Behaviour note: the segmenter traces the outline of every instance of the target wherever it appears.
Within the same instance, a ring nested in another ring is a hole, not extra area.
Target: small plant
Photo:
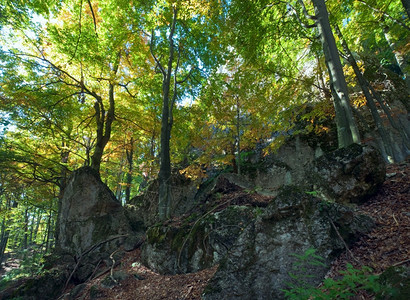
[[[351,264],[347,264],[347,270],[339,272],[343,276],[340,280],[336,280],[329,278],[325,279],[321,286],[317,287],[312,286],[308,280],[314,276],[307,273],[307,266],[318,266],[323,265],[323,258],[315,254],[315,249],[309,249],[302,255],[293,255],[299,259],[292,268],[301,270],[297,274],[293,273],[288,273],[294,282],[288,283],[290,289],[284,290],[285,296],[289,299],[301,300],[304,299],[351,299],[360,291],[364,290],[374,295],[379,294],[384,287],[379,283],[378,278],[379,276],[372,274],[372,269],[365,266],[360,269],[355,269]]]
[[[319,196],[319,192],[315,190],[313,191],[306,191],[305,193],[308,195],[310,195],[314,197],[318,197]]]
[[[308,270],[312,267],[316,267],[325,266],[323,258],[316,254],[316,249],[310,248],[301,255],[291,254],[292,256],[296,257],[297,261],[292,265],[292,271],[288,273],[292,280],[291,282],[287,283],[290,288],[289,290],[284,290],[286,296],[290,299],[309,299],[312,295],[311,291],[312,289],[311,280],[315,276],[310,274]]]

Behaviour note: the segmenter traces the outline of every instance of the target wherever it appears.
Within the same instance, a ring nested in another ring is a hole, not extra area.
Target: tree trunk
[[[112,124],[115,118],[115,104],[114,87],[114,83],[110,82],[109,85],[109,107],[107,112],[105,111],[103,101],[101,97],[93,93],[93,95],[96,100],[94,106],[96,119],[97,131],[97,137],[94,152],[91,158],[91,167],[99,173],[103,154],[105,147],[109,141],[111,136],[111,132]],[[117,74],[121,57],[120,53],[118,53],[117,59],[114,64],[112,71],[114,75]]]
[[[8,240],[9,236],[9,230],[7,230],[6,225],[6,220],[5,216],[2,220],[1,226],[0,241],[0,270],[4,259],[4,255]]]
[[[61,161],[60,178],[58,185],[59,190],[57,198],[57,216],[55,230],[55,241],[57,246],[59,242],[59,234],[60,218],[62,203],[63,194],[67,184],[67,179],[69,171],[66,166],[68,162],[70,152],[65,150],[62,150],[61,153],[60,157]],[[63,149],[69,148],[67,143],[63,138],[62,143],[62,149]]]
[[[335,40],[330,26],[327,9],[324,0],[312,0],[315,10],[316,22],[320,35],[330,79],[332,87],[332,92],[334,99],[334,103],[336,114],[336,120],[337,126],[339,147],[345,147],[353,143],[360,143],[360,137],[358,129],[353,116],[349,98],[347,85],[345,79],[341,62]]]
[[[116,199],[121,203],[123,203],[122,200],[123,191],[124,177],[124,165],[126,161],[126,156],[124,159],[124,156],[121,156],[121,158],[118,172],[116,181],[117,183],[115,194]]]
[[[241,175],[241,158],[240,154],[241,149],[240,144],[241,139],[240,134],[240,105],[238,97],[236,100],[236,137],[237,139],[236,144],[237,148],[236,150],[237,170],[237,174]]]
[[[162,83],[163,100],[160,145],[161,145],[160,154],[159,188],[159,203],[158,207],[159,211],[159,219],[164,220],[170,217],[170,208],[172,195],[171,192],[171,185],[170,181],[171,177],[170,146],[171,128],[172,130],[173,120],[172,112],[176,96],[176,84],[174,84],[174,92],[172,99],[170,95],[171,85],[171,80],[174,58],[174,41],[173,41],[177,17],[177,11],[175,7],[173,13],[173,18],[168,39],[169,41],[169,50],[168,65],[166,70],[161,67],[163,74],[163,85]],[[176,78],[174,78],[175,83],[176,83]]]
[[[28,248],[28,233],[29,235],[28,228],[28,224],[29,220],[28,209],[26,208],[24,212],[24,218],[23,235],[23,240],[21,249],[23,249],[23,250]]]
[[[343,36],[341,31],[336,23],[335,28],[336,32],[342,44],[345,53],[349,62],[353,69],[359,84],[365,96],[367,105],[370,110],[377,129],[377,131],[381,138],[383,147],[385,150],[386,155],[385,159],[390,163],[401,160],[400,155],[395,153],[392,147],[393,143],[389,135],[384,126],[381,118],[379,114],[373,97],[370,92],[369,84],[362,74],[358,65]]]
[[[9,223],[7,219],[6,215],[4,215],[1,226],[0,245],[0,269],[2,263],[4,259],[4,255],[9,239],[10,235],[10,231],[8,227]],[[6,201],[6,206],[5,210],[7,211],[13,208],[16,208],[18,204],[16,201],[12,201],[8,199]]]
[[[7,244],[9,232],[6,230],[5,223],[5,219],[2,220],[2,221],[0,237],[0,268],[1,270],[3,259],[4,261],[4,255]]]
[[[403,6],[407,14],[407,16],[410,20],[410,0],[401,0]]]
[[[50,212],[48,216],[46,230],[45,239],[43,243],[45,243],[45,252],[43,253],[47,253],[51,247],[50,242],[50,241],[52,234],[52,210],[50,210]]]
[[[407,88],[407,91],[410,91],[410,78],[408,72],[408,61],[406,58],[406,53],[402,54],[399,50],[398,52],[397,46],[392,37],[390,34],[390,29],[387,25],[383,27],[384,36],[391,50],[394,55],[396,62],[400,69]]]
[[[134,141],[132,137],[131,137],[129,145],[129,149],[126,149],[126,156],[128,164],[128,169],[126,177],[126,181],[125,198],[125,203],[129,203],[131,191],[132,178],[133,172],[133,161],[134,145]]]
[[[41,218],[42,212],[39,208],[36,220],[36,226],[34,227],[33,238],[33,242],[36,243],[38,232],[41,222]]]

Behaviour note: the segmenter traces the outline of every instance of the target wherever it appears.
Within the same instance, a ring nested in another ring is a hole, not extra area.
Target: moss
[[[29,279],[20,287],[15,292],[14,297],[23,296],[24,299],[29,296],[38,299],[54,299],[58,296],[61,291],[61,289],[65,282],[67,278],[67,274],[61,270],[57,269],[51,269],[51,270],[44,272],[41,276]]]
[[[163,227],[159,226],[155,226],[148,228],[148,229],[146,233],[147,239],[149,244],[162,243],[165,239],[167,235],[167,232]]]
[[[195,253],[198,248],[202,248],[205,242],[206,234],[205,229],[206,231],[206,224],[199,224],[199,223],[193,226],[190,236],[190,238],[189,245],[187,245],[188,249],[188,257],[192,257]],[[207,249],[202,249],[205,250]]]
[[[89,293],[90,299],[97,299],[103,297],[104,293],[103,292],[97,285],[92,285],[94,286],[91,286]]]
[[[188,227],[182,227],[178,229],[176,229],[175,227],[174,232],[171,237],[170,235],[171,241],[171,249],[175,251],[181,251],[183,245],[186,238],[190,239],[192,235],[188,236],[189,232],[189,231]]]
[[[213,294],[218,295],[221,291],[222,293],[222,289],[219,285],[215,284],[211,281],[205,288],[202,295],[209,296]]]
[[[400,267],[390,267],[383,272],[379,279],[379,281],[383,287],[382,292],[377,295],[377,299],[390,299],[405,300],[410,299],[410,268],[402,266]]]

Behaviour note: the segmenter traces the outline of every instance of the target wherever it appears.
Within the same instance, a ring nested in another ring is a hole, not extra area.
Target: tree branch
[[[391,20],[395,23],[399,25],[408,30],[410,30],[410,27],[405,24],[402,22],[394,18],[385,12],[378,9],[372,6],[366,2],[362,0],[356,0],[360,3],[366,6],[376,12],[381,14],[385,17],[389,18]]]
[[[90,1],[91,0],[87,0],[87,1],[89,5],[89,7],[91,11],[93,19],[95,32],[96,36],[98,37],[97,29],[96,20],[96,19],[92,5]]]
[[[150,47],[150,51],[151,55],[156,63],[156,66],[158,66],[160,70],[164,77],[165,79],[166,75],[166,72],[162,65],[158,59],[155,55],[153,51],[154,39],[155,34],[153,29],[151,35]]]

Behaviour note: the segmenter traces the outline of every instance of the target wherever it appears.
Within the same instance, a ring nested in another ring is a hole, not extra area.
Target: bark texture
[[[315,14],[316,24],[320,33],[321,41],[331,82],[331,88],[334,99],[334,103],[336,114],[339,147],[345,147],[353,143],[360,143],[360,135],[356,124],[353,115],[348,94],[348,90],[344,75],[343,70],[335,40],[330,26],[327,9],[324,0],[312,0],[315,10]]]

